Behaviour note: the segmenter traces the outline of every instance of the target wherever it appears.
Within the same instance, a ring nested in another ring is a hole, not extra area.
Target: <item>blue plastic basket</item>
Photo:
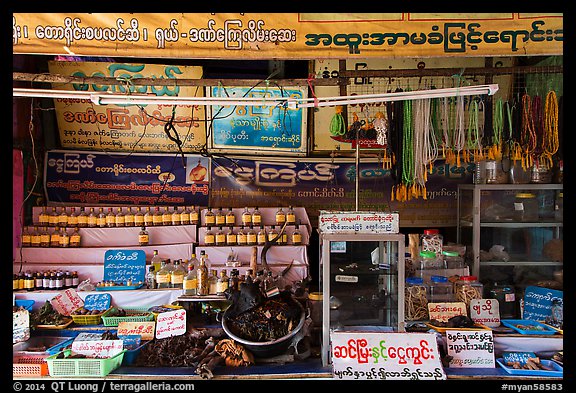
[[[26,310],[31,311],[32,311],[33,305],[35,304],[35,300],[19,299],[15,299],[15,306],[20,307],[24,307]]]
[[[122,361],[122,366],[130,366],[134,363],[142,348],[143,348],[151,342],[149,341],[143,341],[141,345],[136,348],[132,350],[128,350],[124,353],[124,357]]]
[[[76,337],[72,337],[57,344],[47,349],[46,352],[51,355],[53,355],[59,352],[63,349],[69,345],[71,345],[75,338]]]

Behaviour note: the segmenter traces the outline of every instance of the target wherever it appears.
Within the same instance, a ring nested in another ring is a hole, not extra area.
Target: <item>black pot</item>
[[[227,325],[228,317],[228,310],[225,311],[222,317],[222,327],[226,334],[232,339],[244,345],[255,357],[264,358],[276,356],[285,353],[292,341],[292,339],[302,328],[304,324],[306,315],[304,308],[300,302],[296,301],[301,310],[301,316],[298,325],[288,334],[282,337],[272,341],[259,342],[251,341],[245,339],[237,336],[231,332]]]

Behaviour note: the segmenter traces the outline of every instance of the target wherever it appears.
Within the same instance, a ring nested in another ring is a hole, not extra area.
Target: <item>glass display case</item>
[[[404,276],[405,236],[400,234],[354,233],[324,233],[320,232],[320,256],[321,280],[320,285],[323,294],[322,315],[322,361],[324,365],[330,364],[330,331],[358,331],[404,331]]]
[[[488,289],[493,285],[505,283],[514,286],[519,295],[526,286],[545,281],[554,281],[562,270],[563,260],[562,248],[563,230],[563,184],[460,184],[458,188],[457,213],[457,242],[467,246],[467,262],[470,266],[471,270]]]

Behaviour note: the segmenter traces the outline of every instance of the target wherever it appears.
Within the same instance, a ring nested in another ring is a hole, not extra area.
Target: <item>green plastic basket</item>
[[[132,316],[129,315],[125,316],[108,316],[116,310],[116,308],[111,309],[102,316],[102,321],[104,326],[109,327],[114,327],[118,326],[120,322],[139,322],[150,321],[154,319],[154,314],[149,311],[147,307],[140,308],[126,308],[124,309],[128,314],[132,312],[137,313],[147,313],[146,315]]]
[[[45,359],[48,364],[48,369],[50,377],[69,377],[76,376],[91,377],[93,376],[102,377],[107,375],[121,365],[126,350],[125,350],[110,358],[97,359],[95,358],[79,358],[71,359],[63,358],[57,359],[58,354],[52,355]],[[72,352],[69,350],[64,351],[65,356],[67,356]]]

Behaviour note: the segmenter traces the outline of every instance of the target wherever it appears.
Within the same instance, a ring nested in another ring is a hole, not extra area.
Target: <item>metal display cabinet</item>
[[[554,279],[554,272],[562,268],[561,242],[563,235],[563,216],[557,202],[562,193],[563,184],[459,184],[458,188],[457,209],[457,242],[467,246],[467,261],[470,265],[472,273],[482,282],[507,281],[518,289],[526,286],[535,281]],[[528,209],[519,197],[520,194],[529,194],[531,199],[531,217],[526,218],[527,212],[522,216],[518,214],[520,209]],[[489,250],[495,245],[502,246],[504,253],[496,253]]]
[[[404,234],[350,233],[320,233],[320,249],[321,289],[323,294],[322,307],[322,365],[330,364],[330,334],[331,330],[346,331],[360,330],[369,331],[405,331],[404,321],[405,239]]]

